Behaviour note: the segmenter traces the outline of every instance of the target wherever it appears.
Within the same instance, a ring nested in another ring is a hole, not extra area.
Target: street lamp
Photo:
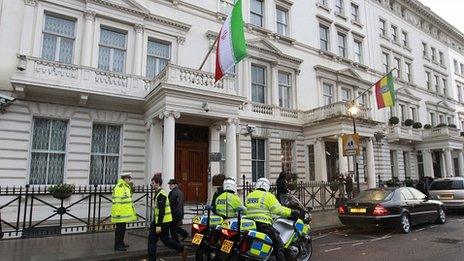
[[[353,129],[355,135],[357,133],[356,128],[355,116],[356,116],[359,110],[359,109],[354,102],[350,104],[349,105],[348,111],[349,111],[353,121]],[[357,195],[359,195],[360,189],[359,173],[358,168],[357,156],[356,153],[353,157],[355,164],[355,173],[357,189]]]

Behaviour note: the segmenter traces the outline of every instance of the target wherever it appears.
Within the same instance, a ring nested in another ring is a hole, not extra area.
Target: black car
[[[359,228],[372,226],[396,228],[403,233],[409,233],[412,225],[433,221],[439,224],[444,224],[446,221],[446,209],[442,202],[431,200],[424,194],[416,189],[409,187],[395,187],[393,188],[379,188],[364,190],[357,197],[342,204],[338,207],[339,218],[342,223],[348,227]]]

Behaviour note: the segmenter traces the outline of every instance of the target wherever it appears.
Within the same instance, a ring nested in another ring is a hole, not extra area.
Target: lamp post
[[[356,116],[358,112],[358,108],[354,102],[349,105],[350,106],[348,110],[349,111],[353,121],[353,129],[355,135],[357,133],[356,128],[355,116]],[[355,164],[355,172],[357,191],[357,195],[359,195],[360,189],[360,184],[358,167],[357,157],[356,153],[353,157]]]

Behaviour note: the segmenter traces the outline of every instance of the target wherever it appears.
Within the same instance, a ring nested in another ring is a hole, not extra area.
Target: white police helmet
[[[226,190],[233,191],[235,193],[237,193],[237,188],[236,184],[235,179],[230,178],[226,178],[223,182],[223,190],[224,190],[228,191]]]
[[[261,178],[257,180],[255,185],[255,189],[262,189],[266,191],[269,191],[270,187],[270,181],[266,178]]]

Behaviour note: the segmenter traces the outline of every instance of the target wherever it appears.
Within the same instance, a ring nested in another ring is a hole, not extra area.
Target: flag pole
[[[396,70],[400,71],[399,70],[398,68],[394,68],[380,78],[379,80],[374,83],[368,88],[360,94],[355,98],[350,101],[349,104],[354,105],[354,103],[357,99],[361,97],[373,87],[375,86],[377,82],[379,82],[382,78],[391,73],[395,70]]]
[[[213,49],[218,41],[220,34],[218,34],[218,35],[210,48],[203,60],[198,70],[202,70],[203,67],[206,62],[207,59],[211,53]]]

